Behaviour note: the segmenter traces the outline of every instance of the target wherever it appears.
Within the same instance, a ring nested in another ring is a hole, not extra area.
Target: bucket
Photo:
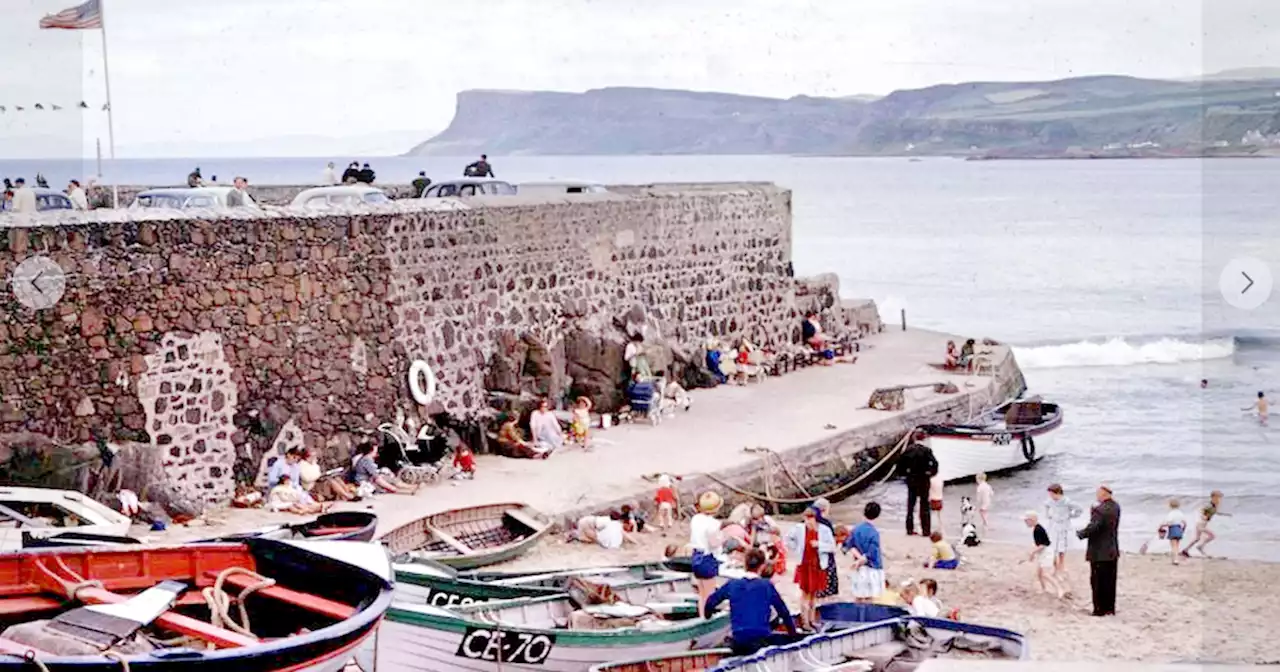
[[[608,414],[603,414],[600,416],[601,420],[601,429],[607,429],[611,427],[613,423],[613,419],[612,415]]]

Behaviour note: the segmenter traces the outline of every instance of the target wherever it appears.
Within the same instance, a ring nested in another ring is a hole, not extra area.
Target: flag
[[[102,28],[102,14],[100,0],[88,0],[82,4],[42,18],[39,23],[40,29],[63,29],[74,30]]]

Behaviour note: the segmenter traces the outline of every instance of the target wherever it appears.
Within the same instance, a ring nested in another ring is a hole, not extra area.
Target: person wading
[[[899,469],[906,482],[908,494],[906,517],[906,530],[908,535],[915,535],[914,513],[918,503],[920,528],[922,536],[929,536],[932,532],[930,512],[928,506],[930,479],[938,473],[938,463],[930,447],[924,444],[925,434],[917,430],[899,460]]]
[[[1097,491],[1097,502],[1092,509],[1090,522],[1077,533],[1078,538],[1087,539],[1086,558],[1091,565],[1092,611],[1093,616],[1115,615],[1116,587],[1117,583],[1119,551],[1118,532],[1122,507],[1112,498],[1112,490],[1103,484]]]

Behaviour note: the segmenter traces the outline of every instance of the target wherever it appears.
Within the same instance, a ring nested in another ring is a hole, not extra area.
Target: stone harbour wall
[[[467,420],[484,417],[494,394],[592,395],[603,407],[615,403],[623,374],[622,353],[628,338],[640,333],[655,369],[696,370],[708,337],[731,343],[742,337],[778,350],[798,348],[800,312],[821,306],[829,330],[880,328],[873,304],[840,302],[833,277],[798,283],[790,274],[790,192],[768,185],[750,184],[563,197],[551,202],[476,198],[466,208],[439,212],[411,203],[369,211],[328,215],[104,212],[0,218],[0,273],[11,279],[18,264],[36,255],[51,258],[66,272],[66,292],[53,307],[34,311],[6,290],[0,301],[8,319],[0,325],[0,435],[42,435],[64,443],[143,443],[161,452],[165,476],[183,496],[223,504],[233,490],[233,474],[252,482],[264,451],[279,441],[300,439],[336,464],[360,436],[389,421],[412,432],[436,412]],[[435,398],[428,406],[415,403],[406,375],[415,360],[428,363],[438,383]]]

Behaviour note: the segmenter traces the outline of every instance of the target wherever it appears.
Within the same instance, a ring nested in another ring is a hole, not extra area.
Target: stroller
[[[430,424],[425,424],[419,432],[415,443],[402,427],[385,423],[378,428],[385,435],[379,454],[379,466],[387,468],[401,480],[411,485],[432,482],[448,476],[445,472],[449,465],[447,459],[449,452],[447,437],[442,431]]]
[[[661,412],[663,381],[659,378],[648,380],[634,380],[628,385],[626,393],[630,410],[630,419],[634,420],[639,417],[647,417],[650,422],[655,425],[660,424],[662,416]]]

